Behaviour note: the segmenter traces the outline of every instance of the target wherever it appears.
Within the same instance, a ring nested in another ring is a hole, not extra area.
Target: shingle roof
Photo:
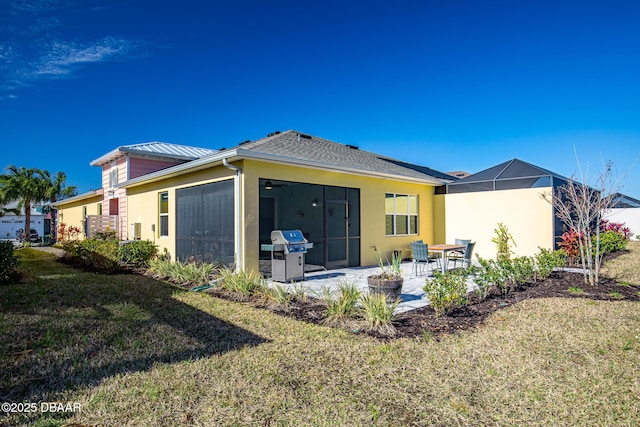
[[[318,162],[350,169],[396,175],[402,177],[431,180],[441,184],[443,179],[449,182],[457,179],[445,173],[425,167],[413,164],[364,150],[360,150],[356,147],[301,133],[294,130],[290,130],[285,132],[274,134],[262,139],[251,142],[245,142],[235,148],[305,161]]]
[[[101,165],[113,159],[122,153],[127,153],[143,155],[148,155],[180,160],[188,161],[197,159],[217,152],[218,150],[182,145],[164,142],[154,141],[152,142],[141,143],[121,146],[104,155],[90,163],[92,165]]]

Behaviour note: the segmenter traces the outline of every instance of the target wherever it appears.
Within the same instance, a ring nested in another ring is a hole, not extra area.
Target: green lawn
[[[492,425],[639,425],[640,417],[640,303],[624,301],[593,301],[577,299],[528,300],[498,312],[479,329],[435,339],[401,339],[385,342],[341,330],[302,323],[238,303],[217,299],[207,294],[185,291],[147,277],[132,275],[103,275],[76,270],[56,262],[52,256],[31,249],[21,250],[25,282],[0,287],[0,401],[38,403],[54,401],[79,403],[81,412],[0,415],[0,425],[31,423],[42,426],[76,423],[87,425],[323,425]],[[639,258],[637,250],[624,257]]]

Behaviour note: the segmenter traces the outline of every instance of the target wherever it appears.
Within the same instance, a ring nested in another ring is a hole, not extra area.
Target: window
[[[417,195],[395,194],[387,193],[385,196],[385,221],[386,235],[413,235],[418,234],[418,204]]]
[[[97,213],[98,215],[102,215],[103,213],[102,207],[102,203],[98,203],[97,206]]]
[[[115,188],[118,183],[118,170],[115,162],[112,162],[111,167],[109,174],[109,187],[111,188]]]
[[[159,236],[168,236],[169,215],[169,211],[168,192],[159,193]]]
[[[82,214],[83,218],[86,218],[87,216],[87,206],[83,206],[82,209]]]

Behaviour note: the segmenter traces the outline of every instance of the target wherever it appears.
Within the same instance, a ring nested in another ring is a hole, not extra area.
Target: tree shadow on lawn
[[[0,297],[2,313],[22,323],[18,326],[5,328],[0,339],[0,390],[0,400],[12,402],[33,402],[51,400],[61,391],[96,385],[102,380],[118,374],[149,370],[157,363],[174,363],[202,358],[261,344],[268,340],[177,300],[172,295],[188,292],[150,278],[133,274],[103,275],[84,272],[67,267],[59,274],[36,276],[35,282],[5,286]]]

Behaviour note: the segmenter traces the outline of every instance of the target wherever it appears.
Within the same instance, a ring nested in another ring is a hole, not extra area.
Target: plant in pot
[[[393,302],[401,298],[400,297],[403,283],[403,276],[401,266],[401,255],[394,253],[392,257],[392,261],[388,262],[386,266],[382,260],[381,253],[379,259],[379,265],[381,269],[380,273],[369,276],[367,279],[369,287],[369,292],[375,294],[384,294],[389,302]]]

